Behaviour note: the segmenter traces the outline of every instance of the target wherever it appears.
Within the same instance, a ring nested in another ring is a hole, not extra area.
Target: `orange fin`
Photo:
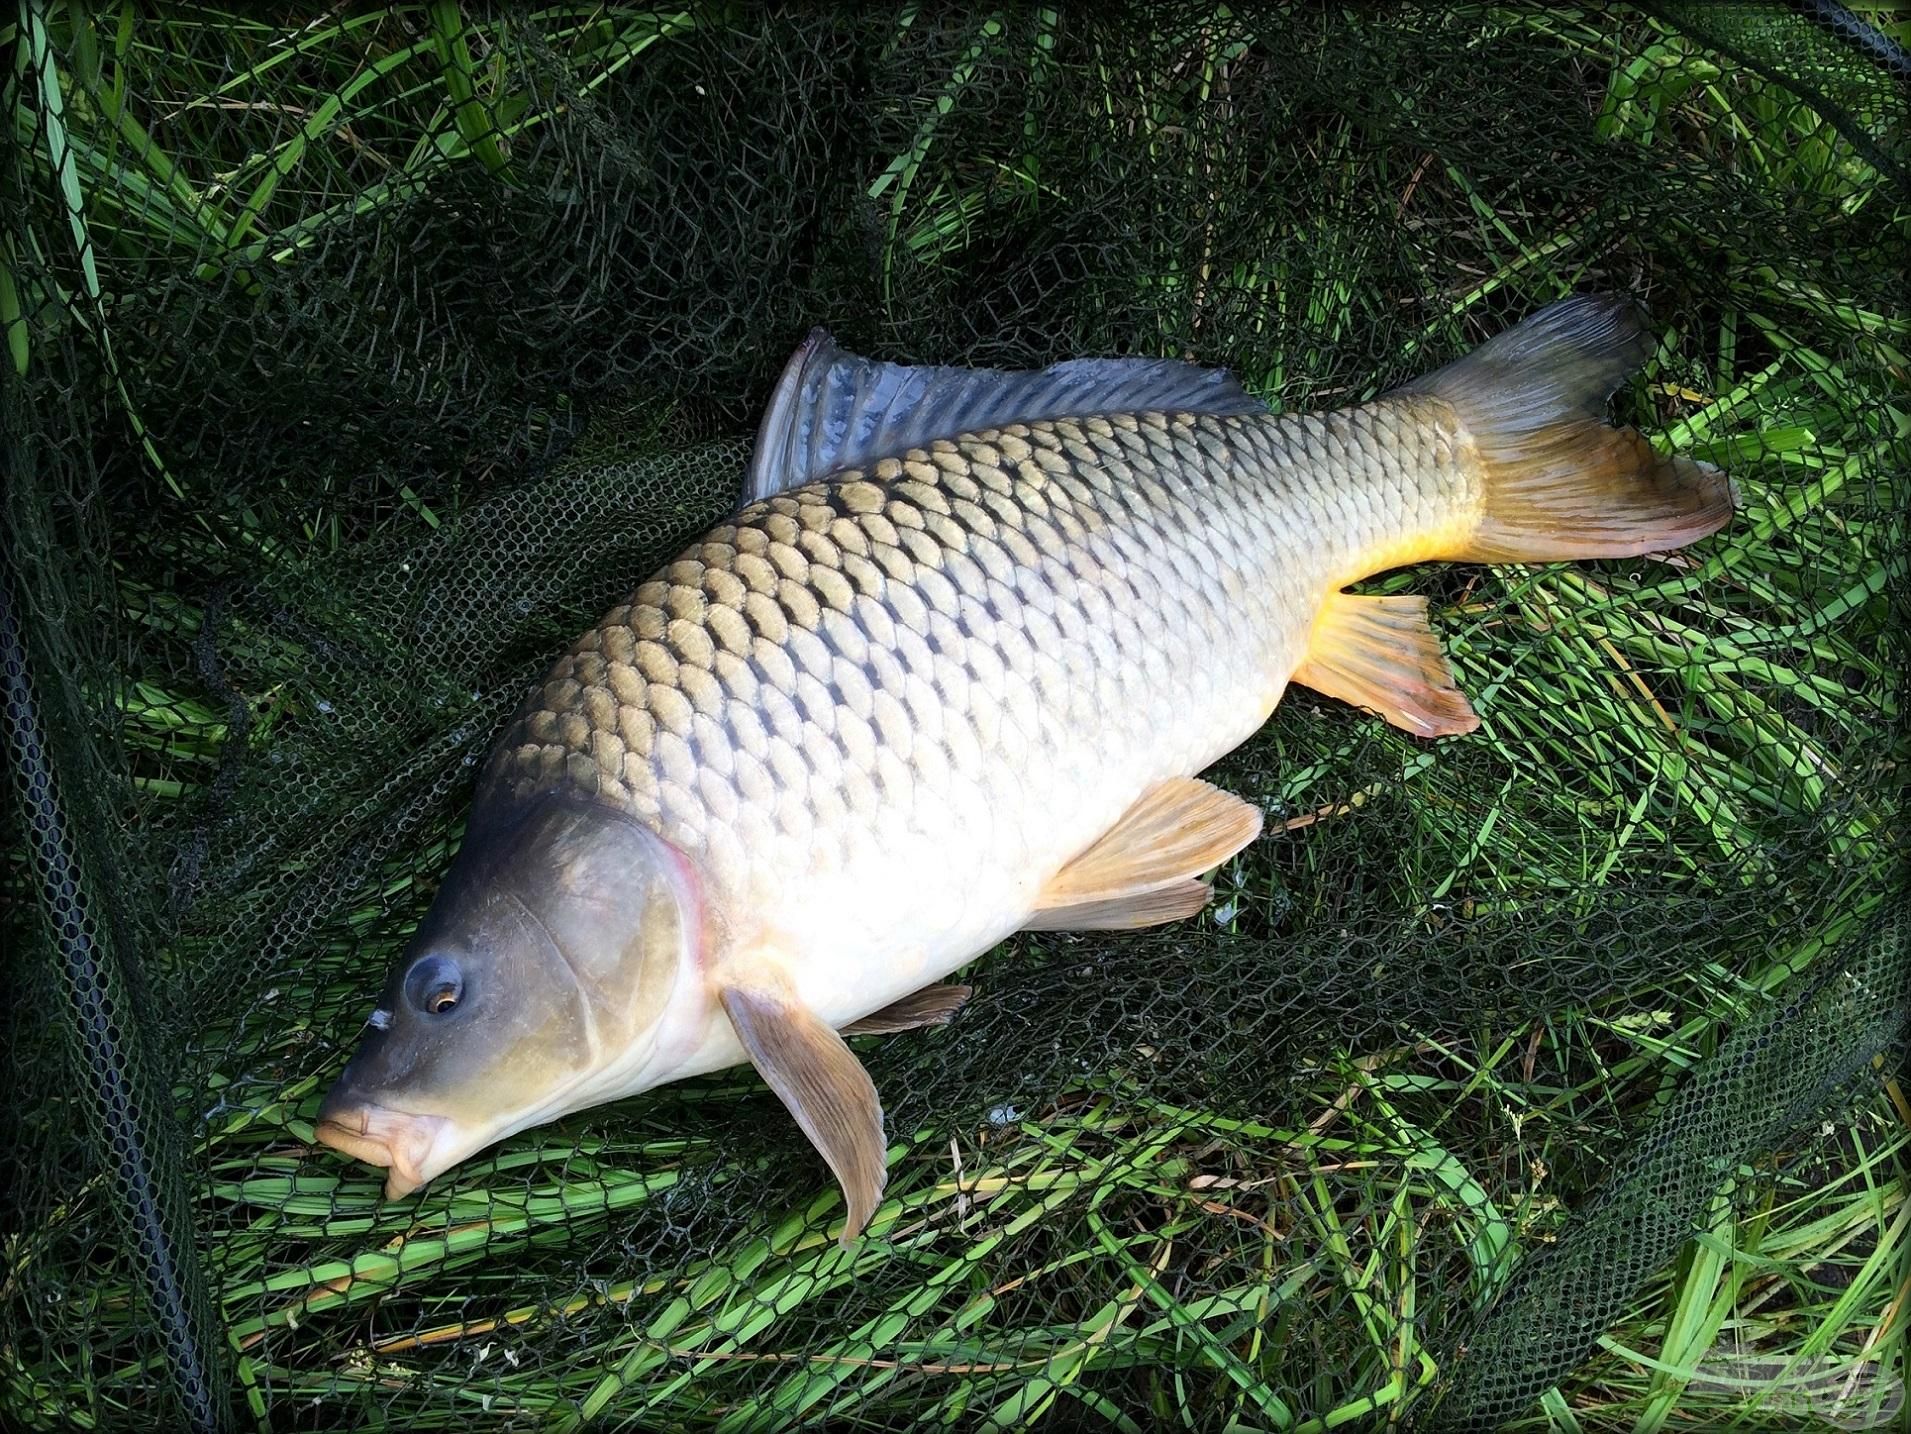
[[[893,1034],[929,1025],[947,1024],[972,994],[973,987],[957,984],[940,984],[926,987],[842,1027],[840,1032],[845,1036]]]
[[[1586,295],[1554,303],[1455,362],[1396,391],[1442,399],[1456,412],[1483,464],[1485,490],[1481,522],[1469,539],[1439,556],[1464,561],[1501,562],[1632,556],[1678,548],[1718,530],[1731,519],[1734,487],[1716,468],[1694,459],[1660,455],[1638,431],[1611,426],[1603,420],[1608,396],[1650,355],[1653,346],[1636,304],[1620,295]]]
[[[1207,900],[1207,889],[1191,878],[1220,864],[1252,841],[1261,829],[1262,813],[1245,801],[1197,779],[1179,778],[1157,785],[1138,799],[1109,831],[1070,862],[1043,888],[1028,926],[1032,929],[1111,929],[1151,925],[1192,914]]]
[[[1427,599],[1419,596],[1362,596],[1336,592],[1329,595],[1314,626],[1308,654],[1290,680],[1375,713],[1399,728],[1426,737],[1473,732],[1481,722],[1457,684],[1427,618]]]
[[[839,1242],[846,1247],[853,1242],[879,1204],[886,1182],[886,1145],[880,1100],[869,1075],[838,1033],[795,998],[786,981],[769,969],[737,970],[717,994],[752,1064],[788,1109],[834,1173],[844,1193],[847,1214]]]
[[[1131,895],[1042,909],[1023,927],[1029,930],[1115,930],[1138,929],[1183,919],[1201,910],[1212,894],[1208,884],[1190,879]]]

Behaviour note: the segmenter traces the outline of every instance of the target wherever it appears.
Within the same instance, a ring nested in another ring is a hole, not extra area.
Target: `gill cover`
[[[361,1045],[320,1108],[318,1138],[350,1154],[391,1168],[387,1195],[402,1195],[485,1145],[515,1131],[600,1100],[606,1083],[642,1072],[658,1021],[694,955],[699,916],[694,877],[676,850],[635,818],[568,790],[508,803],[480,800],[467,841],[443,888],[390,979]]]

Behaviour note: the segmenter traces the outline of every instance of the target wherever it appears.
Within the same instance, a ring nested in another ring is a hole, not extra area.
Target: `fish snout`
[[[341,1086],[335,1086],[322,1105],[314,1128],[317,1141],[350,1157],[388,1170],[384,1198],[396,1200],[414,1191],[454,1161],[442,1159],[433,1164],[434,1149],[450,1123],[446,1117],[413,1114],[388,1108],[355,1096]]]

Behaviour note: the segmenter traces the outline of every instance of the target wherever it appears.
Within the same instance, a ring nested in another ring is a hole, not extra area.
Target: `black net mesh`
[[[1714,1208],[1845,1170],[1820,1114],[1874,1107],[1906,1018],[1899,675],[1904,669],[1906,89],[1875,32],[1787,6],[1292,12],[1172,3],[1134,11],[560,7],[479,19],[454,5],[331,8],[300,24],[186,6],[99,14],[26,0],[9,29],[4,231],[6,677],[16,799],[7,840],[11,1183],[0,1341],[8,1426],[404,1426],[772,1427],[791,1422],[1314,1428],[1414,1420],[1464,1427],[1537,1418]],[[1619,407],[1659,441],[1728,468],[1745,500],[1731,531],[1669,560],[1396,573],[1371,589],[1424,591],[1484,730],[1431,747],[1300,690],[1214,776],[1271,817],[1198,922],[1129,936],[1022,935],[971,967],[978,994],[952,1026],[867,1046],[901,1155],[870,1238],[836,1249],[828,1174],[748,1070],[686,1083],[522,1134],[394,1205],[372,1171],[311,1146],[315,1107],[455,847],[477,764],[509,711],[566,641],[732,503],[758,410],[793,343],[820,321],[849,349],[907,361],[1026,367],[1084,353],[1169,353],[1227,365],[1279,409],[1329,408],[1414,376],[1563,293],[1607,286],[1645,297],[1661,347]]]

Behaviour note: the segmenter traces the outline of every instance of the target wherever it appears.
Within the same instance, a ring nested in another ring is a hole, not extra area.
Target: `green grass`
[[[1571,1380],[1583,1427],[1663,1428],[1674,1422],[1713,1428],[1761,1428],[1779,1419],[1828,1418],[1869,1408],[1903,1409],[1903,1356],[1890,1348],[1904,1340],[1911,1223],[1906,1200],[1906,1113],[1902,1090],[1894,1081],[1888,1093],[1847,1115],[1844,1129],[1831,1136],[1848,1147],[1834,1168],[1813,1171],[1817,1179],[1757,1181],[1749,1201],[1737,1183],[1720,1191],[1704,1227],[1674,1267],[1652,1281],[1624,1322],[1600,1340],[1602,1357]]]
[[[1141,1066],[1088,1071],[1043,1107],[894,1131],[888,1194],[856,1249],[835,1246],[841,1201],[824,1182],[729,1242],[652,1271],[618,1252],[618,1233],[684,1196],[743,1201],[778,1170],[733,1159],[721,1123],[775,1112],[744,1072],[664,1092],[623,1112],[527,1132],[406,1204],[386,1206],[373,1174],[311,1147],[321,1042],[345,1040],[393,934],[458,835],[399,861],[322,929],[270,996],[278,1018],[199,1032],[226,1082],[196,1133],[197,1214],[235,1371],[260,1429],[328,1413],[428,1429],[506,1419],[565,1428],[884,1420],[902,1397],[928,1421],[998,1429],[1048,1421],[1304,1430],[1390,1426],[1449,1378],[1444,1337],[1565,1232],[1634,1139],[1745,1020],[1814,976],[1877,901],[1902,816],[1888,792],[1869,788],[1879,736],[1902,725],[1876,615],[1905,573],[1888,524],[1903,502],[1908,320],[1790,274],[1731,264],[1699,330],[1660,329],[1657,359],[1624,399],[1671,447],[1727,466],[1745,496],[1740,520],[1715,542],[1659,563],[1477,570],[1447,588],[1437,621],[1484,726],[1464,749],[1290,712],[1256,746],[1297,849],[1287,870],[1244,863],[1221,876],[1224,903],[1244,924],[1286,899],[1319,917],[1335,880],[1304,843],[1380,809],[1404,814],[1420,919],[1595,910],[1610,887],[1771,901],[1836,886],[1841,899],[1735,965],[1700,962],[1664,989],[1534,1019],[1340,1048],[1294,1075],[1284,1106],[1257,1119],[1170,1100]],[[246,285],[463,168],[523,185],[513,146],[550,116],[504,61],[508,37],[447,3],[327,15],[293,34],[241,12],[79,13],[29,0],[0,38],[28,78],[11,118],[60,199],[63,256],[0,253],[0,315],[17,372],[48,362],[68,325],[96,336],[132,435],[177,492],[120,375],[96,254],[147,259]],[[1911,1106],[1890,1079],[1843,1104],[1800,1152],[1763,1152],[1722,1172],[1698,1233],[1626,1303],[1592,1355],[1512,1427],[1575,1430],[1746,1427],[1901,1385],[1911,1286]],[[1596,143],[1729,165],[1743,181],[1849,213],[1903,201],[1808,106],[1653,22],[1613,32],[1595,12],[1485,10],[1482,31],[1574,54],[1595,78],[1586,121]],[[953,266],[986,237],[989,205],[1063,202],[1043,168],[1036,105],[1062,20],[1046,9],[1021,30],[981,14],[912,112],[908,141],[870,166],[888,286],[899,265]],[[1350,121],[1304,137],[1319,165],[1320,211],[1304,241],[1268,231],[1262,260],[1210,262],[1226,235],[1159,254],[1160,350],[1176,351],[1245,306],[1308,335],[1242,378],[1289,408],[1348,401],[1346,350],[1360,332],[1365,237],[1337,204],[1360,183],[1361,137]],[[1471,339],[1478,305],[1566,293],[1595,262],[1590,224],[1501,213],[1481,177],[1446,162],[1400,175],[1401,207],[1437,191],[1466,280],[1358,382],[1377,385]],[[150,1408],[156,1371],[126,1353],[136,1294],[117,1264],[72,1290],[86,1317],[1,1359],[9,1415],[30,1426],[112,1427],[118,1410]],[[1217,25],[1098,54],[1106,124],[1139,127],[1161,163],[1203,164],[1191,117],[1225,105],[1249,45]],[[177,677],[136,671],[116,694],[139,813],[154,822],[214,781],[233,717]],[[536,24],[586,97],[726,11],[550,6]],[[169,539],[189,561],[241,547],[270,569],[348,549],[358,515],[320,508],[290,537],[221,511]],[[950,155],[980,70],[1013,38],[1029,85],[1022,147]],[[6,1240],[11,1325],[38,1270],[102,1218],[97,1183]],[[248,743],[263,753],[307,715],[298,648],[257,646]],[[184,644],[200,620],[192,599],[128,574],[124,613],[155,643]],[[419,541],[462,514],[405,488],[386,496],[381,541]],[[1840,882],[1775,862],[1779,835],[1824,822]],[[271,851],[260,879],[294,879],[307,857]],[[1425,589],[1428,573],[1402,573],[1373,590]]]

